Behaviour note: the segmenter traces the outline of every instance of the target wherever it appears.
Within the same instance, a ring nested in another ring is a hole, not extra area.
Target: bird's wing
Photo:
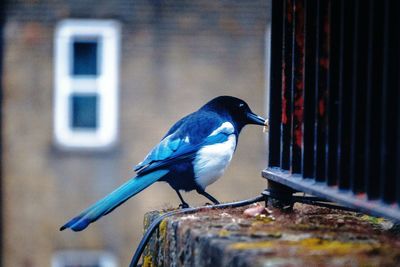
[[[164,138],[147,156],[144,160],[135,167],[135,171],[139,174],[143,174],[158,169],[165,167],[177,162],[187,159],[192,159],[200,148],[207,145],[224,142],[227,140],[228,136],[234,132],[232,124],[228,123],[222,123],[221,121],[207,117],[209,119],[204,122],[204,116],[197,116],[199,117],[190,120],[191,123],[184,123],[174,132]],[[203,133],[208,133],[199,137],[198,135],[200,131],[199,127]],[[196,136],[197,140],[195,141],[191,140],[191,137]],[[215,125],[219,125],[219,127],[215,127]],[[208,127],[208,131],[204,129]]]
[[[154,162],[158,161],[162,161],[167,159],[177,153],[178,149],[185,146],[185,140],[172,134],[167,136],[156,146],[155,146],[142,162],[135,166],[134,170],[139,174],[147,167]]]

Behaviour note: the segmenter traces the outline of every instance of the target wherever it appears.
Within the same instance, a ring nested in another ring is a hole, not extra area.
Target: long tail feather
[[[97,202],[69,221],[64,225],[60,228],[60,232],[68,227],[74,231],[80,231],[84,229],[91,223],[97,220],[101,217],[109,213],[127,200],[135,195],[155,182],[168,173],[168,170],[158,170],[145,175],[132,178],[118,188],[102,199]]]

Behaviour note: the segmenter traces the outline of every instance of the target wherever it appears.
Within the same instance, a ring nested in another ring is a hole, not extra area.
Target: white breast
[[[234,134],[230,134],[226,142],[217,144],[206,146],[200,149],[197,153],[196,158],[194,162],[194,171],[196,182],[200,186],[204,189],[210,184],[214,182],[222,175],[226,168],[229,164],[232,158],[236,145],[236,138]]]

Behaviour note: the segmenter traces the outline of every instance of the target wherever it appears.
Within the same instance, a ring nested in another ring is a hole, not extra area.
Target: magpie
[[[265,125],[266,120],[252,112],[247,103],[238,98],[230,96],[220,96],[211,100],[195,112],[186,116],[174,124],[162,139],[134,169],[137,175],[126,182],[114,191],[85,210],[62,226],[60,230],[69,228],[76,232],[84,229],[91,223],[112,211],[120,205],[152,184],[157,181],[167,182],[176,192],[181,202],[181,207],[188,207],[179,190],[190,191],[195,190],[215,204],[220,202],[205,191],[206,187],[217,180],[223,173],[229,164],[236,149],[239,135],[243,127],[248,124]]]

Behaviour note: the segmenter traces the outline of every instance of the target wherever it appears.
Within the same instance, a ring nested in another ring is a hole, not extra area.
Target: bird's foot
[[[183,209],[191,207],[186,203],[181,203],[179,206],[179,208]]]

